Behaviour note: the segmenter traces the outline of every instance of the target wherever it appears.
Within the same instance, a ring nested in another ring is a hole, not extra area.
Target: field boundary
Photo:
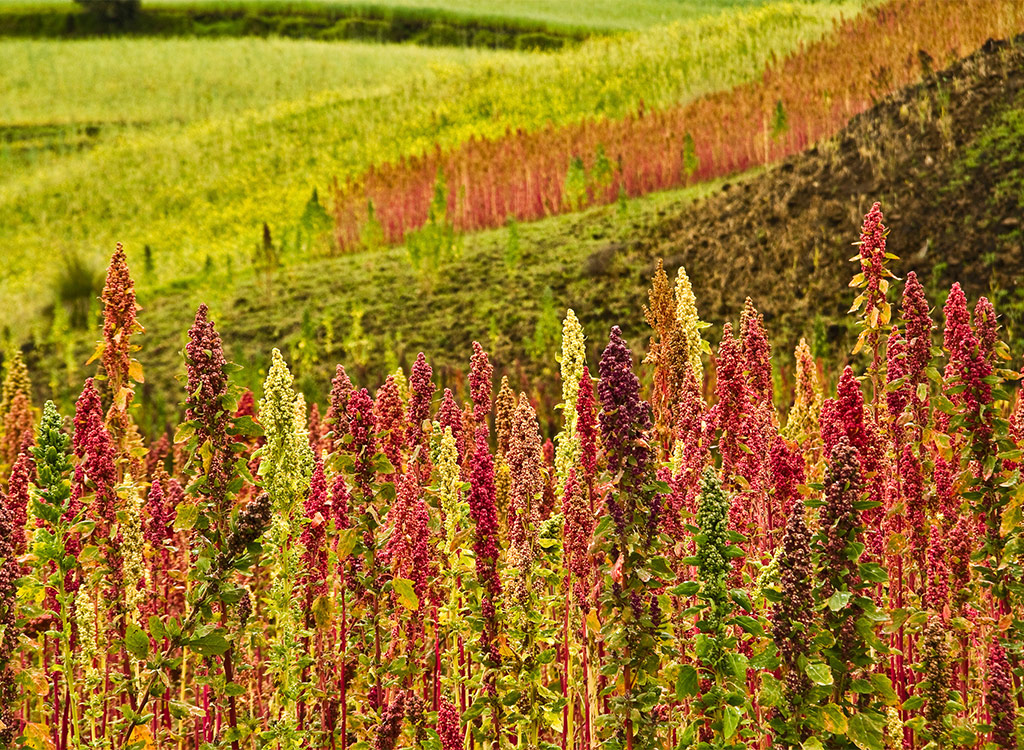
[[[277,37],[331,41],[359,40],[386,43],[411,43],[429,46],[455,46],[523,50],[558,50],[604,32],[523,22],[495,17],[473,16],[430,9],[411,9],[333,4],[284,3],[248,4],[242,3],[199,2],[179,5],[144,5],[132,20],[119,23],[77,8],[34,6],[0,7],[0,38],[71,39],[122,36],[162,37]]]

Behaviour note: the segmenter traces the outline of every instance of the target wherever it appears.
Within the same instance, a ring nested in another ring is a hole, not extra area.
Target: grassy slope
[[[155,125],[170,121],[183,124],[264,108],[278,102],[295,101],[326,92],[355,96],[384,94],[435,65],[458,66],[519,56],[512,53],[497,54],[465,49],[444,49],[353,43],[340,44],[272,39],[160,39],[154,40],[108,39],[65,41],[0,41],[0,92],[0,122],[5,127],[38,123],[57,124],[124,122]]]
[[[211,308],[231,360],[245,367],[236,377],[256,390],[262,380],[270,348],[279,345],[291,361],[296,377],[310,398],[322,400],[325,378],[337,361],[344,361],[354,377],[375,383],[383,371],[410,365],[419,350],[425,351],[443,380],[462,368],[467,342],[479,339],[493,354],[499,366],[515,368],[516,357],[534,374],[533,356],[554,366],[565,305],[577,305],[586,324],[622,317],[622,292],[603,298],[592,285],[594,273],[628,274],[615,254],[668,213],[719,188],[720,181],[515,227],[520,250],[516,262],[509,258],[509,228],[467,236],[459,259],[438,269],[421,273],[413,271],[403,247],[283,267],[267,278],[213,276],[198,288],[168,288],[143,297],[142,319],[148,330],[140,358],[148,373],[146,396],[157,415],[176,391],[173,379],[180,369],[180,354],[195,307],[201,301],[216,300]],[[535,395],[553,406],[557,393]],[[595,356],[599,338],[591,341]]]
[[[0,242],[8,269],[0,285],[0,302],[18,311],[8,323],[23,334],[50,299],[44,291],[59,263],[41,269],[37,259],[78,252],[97,266],[119,239],[126,244],[131,262],[140,267],[143,245],[152,246],[159,281],[207,273],[210,262],[217,271],[245,266],[264,221],[278,234],[296,222],[313,187],[325,188],[335,176],[357,173],[369,165],[478,137],[495,137],[510,127],[534,128],[596,116],[618,117],[640,105],[661,107],[747,80],[761,71],[767,60],[827,31],[837,16],[856,12],[861,3],[849,2],[816,6],[781,4],[610,39],[595,40],[559,55],[486,57],[471,65],[440,65],[416,82],[394,81],[391,91],[368,91],[359,97],[327,91],[236,116],[120,134],[92,148],[68,154],[44,154],[30,169],[0,169]]]
[[[323,398],[333,363],[342,360],[370,384],[397,364],[407,365],[421,348],[443,374],[462,369],[471,339],[485,342],[499,368],[537,373],[528,355],[539,354],[553,368],[559,321],[565,307],[574,307],[590,336],[591,355],[595,357],[609,324],[621,324],[639,351],[646,339],[640,309],[656,258],[664,258],[670,271],[685,263],[693,281],[702,317],[716,324],[707,335],[716,341],[723,321],[736,318],[748,293],[765,315],[781,361],[803,334],[819,352],[849,351],[852,341],[845,314],[853,295],[845,286],[855,269],[848,261],[862,215],[876,198],[882,201],[891,229],[889,247],[903,259],[892,264],[897,276],[917,269],[937,311],[952,280],[961,280],[970,296],[992,295],[1011,341],[1024,340],[1024,242],[1019,218],[1024,204],[1024,38],[1013,47],[986,51],[874,108],[833,139],[770,170],[727,185],[712,186],[705,200],[690,202],[704,190],[647,197],[622,207],[607,207],[518,227],[521,261],[513,272],[505,266],[509,229],[467,237],[463,256],[424,281],[411,272],[400,250],[328,260],[281,271],[269,281],[243,281],[213,308],[231,357],[247,366],[241,377],[255,384],[270,347],[279,346],[289,354],[309,395]],[[144,300],[148,332],[143,358],[151,378],[146,396],[155,404],[178,392],[169,378],[180,368],[178,355],[194,302],[206,291],[183,295],[167,291]],[[536,394],[542,402],[555,403],[558,394]],[[359,329],[352,326],[352,311],[361,314]]]
[[[494,23],[573,31],[610,31],[635,30],[676,21],[691,21],[717,11],[761,6],[770,0],[628,0],[287,0],[145,0],[145,8],[188,7],[212,9],[245,6],[287,5],[294,8],[371,10],[383,13],[413,11],[455,20],[475,20]],[[38,7],[73,8],[69,0],[0,0],[0,11]]]

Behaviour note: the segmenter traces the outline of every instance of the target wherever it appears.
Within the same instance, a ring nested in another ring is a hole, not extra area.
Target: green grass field
[[[133,263],[140,266],[143,246],[151,246],[154,272],[144,284],[194,278],[231,266],[235,273],[245,272],[265,221],[279,238],[295,226],[314,187],[326,194],[333,179],[357,173],[374,164],[457,144],[471,137],[497,137],[511,127],[536,128],[599,116],[618,117],[640,106],[663,107],[758,76],[768,60],[828,31],[839,15],[859,12],[860,2],[815,5],[782,3],[594,41],[557,54],[472,53],[380,47],[381,60],[424,55],[415,75],[405,78],[382,65],[381,85],[346,90],[327,86],[313,94],[300,92],[305,83],[295,83],[295,95],[260,100],[242,116],[235,114],[100,135],[87,147],[37,150],[30,159],[0,155],[0,243],[7,267],[0,286],[0,301],[17,312],[9,319],[11,327],[26,328],[53,299],[47,292],[63,254],[79,255],[97,267],[116,241],[124,241]],[[118,39],[102,45],[73,47],[83,55],[69,64],[82,71],[105,70],[114,81],[131,74],[133,45],[159,47],[152,42]],[[33,107],[38,120],[66,118],[68,106],[47,96],[47,80],[38,78],[39,102],[53,101],[49,112],[23,89],[13,97],[7,87],[0,89],[0,108]],[[181,92],[156,88],[169,102],[139,106],[169,112]],[[178,63],[183,47],[164,48],[168,66]],[[112,87],[98,71],[86,73],[93,86]],[[118,117],[139,117],[133,98]],[[209,99],[209,85],[199,83],[195,99]],[[9,71],[6,75],[25,81],[29,74]],[[192,40],[194,50],[217,50]],[[305,260],[294,252],[284,263]],[[81,108],[91,107],[83,94]]]
[[[325,93],[351,99],[382,95],[437,67],[446,69],[474,64],[486,60],[512,60],[523,55],[456,48],[426,48],[409,45],[345,44],[279,39],[111,39],[62,41],[0,40],[0,124],[5,126],[42,123],[121,122],[155,125],[167,122],[188,123],[254,110],[265,110],[280,102],[294,102]]]

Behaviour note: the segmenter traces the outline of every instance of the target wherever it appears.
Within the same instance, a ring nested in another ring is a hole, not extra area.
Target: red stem
[[[342,578],[341,601],[341,648],[342,654],[341,671],[341,709],[342,713],[341,730],[341,746],[342,750],[347,750],[347,694],[346,674],[347,652],[347,625],[346,602],[344,578]]]
[[[568,734],[568,722],[569,708],[568,695],[569,673],[569,616],[571,584],[571,571],[566,577],[566,598],[563,627],[563,670],[561,678],[563,695],[565,702],[563,709],[563,722],[561,746],[562,750],[567,750]]]

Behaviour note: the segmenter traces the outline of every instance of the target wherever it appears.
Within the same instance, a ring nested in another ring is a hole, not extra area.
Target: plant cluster
[[[1016,748],[1020,745],[1024,580],[1020,468],[1024,460],[1024,399],[1013,397],[997,315],[984,297],[971,310],[957,285],[944,303],[941,348],[930,303],[912,274],[898,300],[880,205],[873,206],[862,233],[863,353],[827,389],[805,343],[798,348],[794,393],[777,389],[767,328],[751,300],[710,355],[686,272],[672,285],[659,265],[649,296],[653,354],[640,369],[617,326],[590,374],[581,324],[570,310],[563,325],[561,433],[546,441],[533,402],[497,378],[484,347],[474,343],[462,404],[451,387],[440,391],[425,355],[371,392],[338,365],[323,417],[297,391],[286,360],[276,349],[259,398],[234,386],[219,334],[205,305],[197,311],[183,351],[183,421],[146,447],[132,420],[132,394],[142,369],[134,358],[142,331],[125,257],[119,248],[108,271],[98,377],[87,379],[72,419],[47,402],[37,422],[22,365],[12,357],[3,391],[5,408],[28,414],[0,505],[0,733],[5,746],[32,748],[367,748],[730,749]]]

